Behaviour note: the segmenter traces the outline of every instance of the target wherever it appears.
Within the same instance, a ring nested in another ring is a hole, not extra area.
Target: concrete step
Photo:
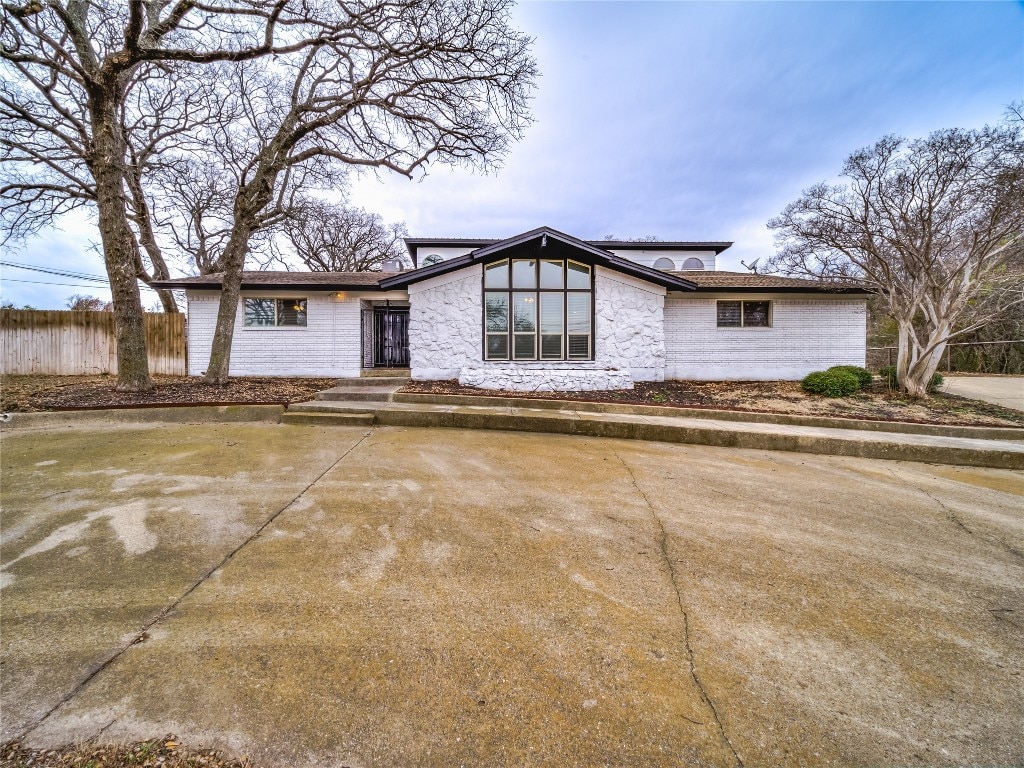
[[[379,368],[377,369],[362,369],[360,376],[365,378],[411,377],[411,369],[387,368]]]
[[[288,412],[332,413],[374,414],[382,404],[366,401],[349,401],[315,400],[310,402],[295,403],[288,406]]]
[[[333,400],[346,401],[359,401],[390,402],[393,394],[400,387],[390,386],[385,387],[375,386],[339,386],[319,392],[315,396],[317,400],[329,401]]]
[[[408,383],[411,379],[407,376],[369,376],[371,377],[349,378],[341,378],[336,380],[336,386],[345,387],[369,387],[388,386],[401,387]]]
[[[374,413],[358,413],[336,412],[332,413],[318,412],[301,412],[290,409],[281,415],[281,424],[288,424],[319,425],[326,426],[372,426],[374,422]]]

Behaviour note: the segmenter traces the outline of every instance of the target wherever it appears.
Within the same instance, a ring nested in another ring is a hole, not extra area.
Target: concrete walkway
[[[941,390],[947,393],[995,404],[1004,407],[1024,411],[1024,376],[959,376],[951,375],[946,377]]]
[[[736,421],[680,416],[648,415],[636,413],[607,413],[540,407],[393,402],[383,403],[335,400],[293,404],[282,417],[283,423],[330,425],[371,425],[467,428],[583,435],[792,452],[927,462],[1024,470],[1024,429],[978,429],[978,437],[964,436],[962,427],[956,436],[785,424]]]

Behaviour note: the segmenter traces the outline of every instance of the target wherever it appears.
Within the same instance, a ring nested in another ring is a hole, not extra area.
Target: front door
[[[409,343],[408,338],[409,308],[375,307],[373,311],[372,326],[372,367],[395,368],[409,368]]]

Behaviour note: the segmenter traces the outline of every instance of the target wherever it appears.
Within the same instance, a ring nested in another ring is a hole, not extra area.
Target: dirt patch
[[[991,404],[937,392],[928,398],[915,399],[877,384],[870,389],[845,398],[828,398],[806,393],[796,381],[754,381],[750,382],[706,381],[637,382],[633,390],[590,392],[518,392],[462,387],[454,380],[442,381],[414,381],[403,387],[402,392],[416,393],[529,398],[666,406],[684,409],[708,409],[936,424],[984,426],[1016,426],[1024,424],[1024,413]]]
[[[153,376],[154,389],[144,393],[115,392],[116,377],[108,375],[91,376],[0,376],[0,412],[18,412],[183,404],[284,404],[311,400],[317,392],[335,385],[336,379],[330,378],[235,377],[222,386],[204,384],[200,378],[181,376]]]
[[[10,742],[0,747],[0,768],[20,768],[30,766],[38,768],[145,768],[149,766],[167,768],[251,768],[251,763],[245,758],[227,760],[214,750],[193,750],[181,745],[173,735],[163,738],[123,745],[98,745],[92,743],[55,749],[35,750],[22,747],[17,742]]]

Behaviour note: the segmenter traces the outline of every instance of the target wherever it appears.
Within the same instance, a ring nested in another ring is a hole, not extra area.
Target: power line
[[[97,282],[108,283],[107,278],[95,275],[70,271],[50,269],[46,268],[6,261],[0,261],[0,265],[60,276],[86,280]]]
[[[59,286],[91,288],[98,288],[102,286],[94,284],[73,284],[52,282],[25,280],[10,278],[4,278],[0,277],[0,282],[12,282]],[[140,285],[139,288],[145,290],[155,291],[156,290],[144,285]]]

